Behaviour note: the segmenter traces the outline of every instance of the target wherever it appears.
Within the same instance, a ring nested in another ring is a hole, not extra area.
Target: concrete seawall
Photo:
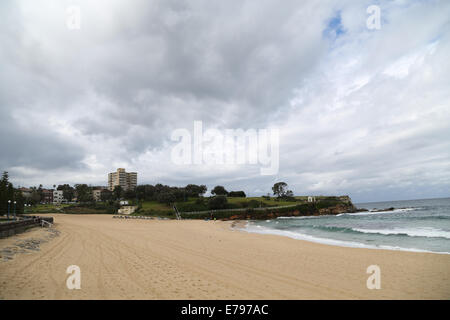
[[[53,217],[47,217],[43,218],[43,217],[32,216],[30,217],[22,217],[24,220],[4,222],[0,224],[0,238],[5,238],[25,231],[30,228],[40,226],[43,220],[53,224]]]

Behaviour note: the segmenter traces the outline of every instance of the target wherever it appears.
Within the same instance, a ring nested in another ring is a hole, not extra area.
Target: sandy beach
[[[55,217],[56,235],[45,229],[36,228],[22,234],[0,240],[0,299],[450,299],[450,255],[338,247],[306,242],[278,236],[251,234],[231,228],[231,222],[215,221],[131,220],[114,219],[109,215],[49,215]],[[72,264],[81,268],[81,290],[69,290],[66,286],[66,268]],[[381,269],[381,290],[369,290],[365,284],[369,275],[365,272],[369,265],[378,265]]]

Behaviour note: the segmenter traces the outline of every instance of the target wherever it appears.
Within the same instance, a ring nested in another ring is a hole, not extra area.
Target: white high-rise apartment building
[[[113,191],[116,186],[121,186],[124,191],[136,188],[137,184],[137,173],[135,172],[131,172],[127,173],[124,168],[118,168],[116,172],[109,173],[108,176],[108,190]]]

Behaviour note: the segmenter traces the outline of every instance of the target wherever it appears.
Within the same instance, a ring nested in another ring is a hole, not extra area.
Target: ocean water
[[[442,253],[450,254],[450,197],[440,199],[433,199],[364,203],[355,204],[356,207],[372,210],[394,207],[394,211],[346,213],[335,216],[305,217],[280,217],[276,219],[263,221],[249,221],[244,230],[249,232],[280,235],[298,239],[333,245],[355,247]]]

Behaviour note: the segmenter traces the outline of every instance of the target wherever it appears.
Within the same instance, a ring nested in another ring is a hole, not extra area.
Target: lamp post
[[[8,207],[7,218],[9,221],[10,207],[11,200],[8,200]]]
[[[16,201],[14,201],[14,220],[16,220]]]

